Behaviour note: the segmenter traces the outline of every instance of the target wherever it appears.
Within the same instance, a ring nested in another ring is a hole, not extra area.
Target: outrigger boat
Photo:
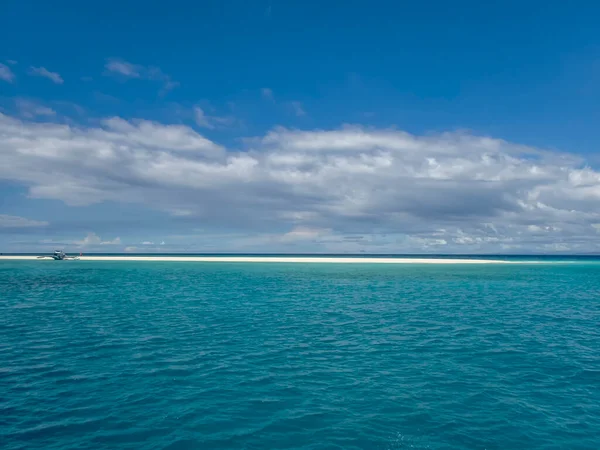
[[[48,256],[39,256],[36,258],[40,259],[51,258],[55,260],[78,260],[81,258],[77,257],[71,257],[66,255],[64,251],[60,250],[56,250],[52,255]]]

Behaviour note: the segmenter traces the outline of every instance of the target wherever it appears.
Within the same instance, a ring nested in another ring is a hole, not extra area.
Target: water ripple
[[[0,262],[0,441],[3,449],[275,449],[600,449],[600,265],[460,266],[279,265],[122,263],[38,264],[34,262]]]

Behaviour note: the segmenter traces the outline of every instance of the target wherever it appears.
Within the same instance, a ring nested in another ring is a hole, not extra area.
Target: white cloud
[[[15,60],[9,60],[11,59],[5,61],[8,61],[6,62],[12,65],[16,65],[18,62]]]
[[[28,118],[34,118],[40,116],[55,116],[56,112],[52,109],[43,105],[37,103],[33,101],[21,98],[17,98],[15,101],[15,104],[21,116]]]
[[[125,61],[112,59],[106,62],[105,68],[108,72],[115,73],[126,77],[133,78],[142,78],[141,73],[145,70],[143,66],[133,64]]]
[[[438,247],[442,247],[448,245],[448,241],[444,239],[434,238],[412,237],[408,237],[411,243],[419,247],[423,248]],[[456,238],[455,241],[456,243]]]
[[[30,75],[39,76],[47,78],[54,82],[56,84],[63,84],[64,81],[60,74],[56,72],[52,72],[44,67],[35,67],[31,66],[29,71]]]
[[[83,133],[82,139],[91,138],[98,143],[107,142],[120,145],[115,151],[114,156],[126,148],[135,149],[146,148],[163,149],[169,151],[186,151],[204,153],[208,155],[217,156],[222,154],[223,148],[198,134],[188,127],[177,125],[164,125],[154,122],[141,120],[137,121],[127,121],[116,116],[103,121],[104,128],[83,130],[68,129],[76,134]]]
[[[195,121],[198,126],[210,129],[214,129],[214,126],[209,119],[209,118],[200,107],[195,107],[194,109]]]
[[[234,124],[235,118],[228,116],[215,116],[207,115],[203,109],[198,106],[194,107],[194,117],[196,124],[200,127],[210,129],[220,128],[230,126]]]
[[[0,115],[0,178],[16,181],[28,186],[31,197],[61,200],[72,205],[85,205],[104,201],[136,203],[168,212],[189,223],[202,223],[211,228],[234,227],[259,242],[297,249],[312,248],[334,251],[443,251],[447,252],[514,251],[581,251],[600,250],[596,225],[600,222],[600,174],[575,155],[545,151],[491,138],[462,133],[416,136],[400,131],[347,126],[340,129],[303,131],[278,128],[261,137],[249,140],[247,149],[227,150],[187,127],[113,118],[103,121],[101,127],[78,128],[66,125],[40,124]]]
[[[314,240],[327,235],[331,233],[331,230],[325,229],[318,229],[299,226],[288,232],[282,235],[280,239],[284,241],[297,241]]]
[[[1,63],[0,64],[0,80],[2,80],[11,83],[15,80],[15,76],[11,69],[7,66]]]
[[[237,248],[258,247],[266,248],[271,248],[279,246],[303,246],[309,243],[322,245],[328,243],[337,241],[338,239],[330,229],[313,228],[302,226],[296,226],[287,232],[281,233],[266,233],[255,236],[234,236],[232,241]]]
[[[295,115],[299,117],[307,115],[306,114],[306,113],[301,102],[297,101],[291,101],[290,105]]]
[[[140,244],[144,245],[154,245],[154,243],[150,241],[145,241]]]
[[[164,73],[160,68],[151,66],[145,66],[128,62],[121,59],[116,59],[108,59],[105,65],[106,75],[114,75],[130,79],[142,79],[154,81],[162,83],[163,87],[160,92],[163,94],[179,86],[179,82],[173,81],[169,75]]]
[[[129,246],[125,247],[124,251],[128,253],[132,253],[137,251],[137,247],[133,246]]]
[[[97,234],[92,232],[88,234],[85,238],[79,241],[73,241],[72,243],[80,247],[110,246],[120,245],[121,241],[119,237],[115,238],[112,240],[103,241]]]
[[[543,248],[548,251],[551,252],[568,252],[572,250],[573,248],[570,244],[566,243],[551,243],[547,244],[543,244]]]
[[[48,225],[48,222],[44,221],[38,221],[25,218],[17,216],[5,215],[0,214],[0,228],[22,228],[43,227]]]

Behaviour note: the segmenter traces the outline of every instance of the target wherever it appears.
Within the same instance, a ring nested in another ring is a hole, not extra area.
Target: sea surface
[[[600,262],[584,259],[568,262],[498,265],[418,265],[29,261],[0,261],[0,449],[28,449],[600,449]]]

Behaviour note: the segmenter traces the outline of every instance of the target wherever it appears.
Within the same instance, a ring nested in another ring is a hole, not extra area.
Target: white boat
[[[61,250],[55,250],[53,254],[49,256],[38,256],[38,259],[53,258],[51,259],[58,260],[79,260],[79,257],[71,257],[67,256],[65,252]]]

